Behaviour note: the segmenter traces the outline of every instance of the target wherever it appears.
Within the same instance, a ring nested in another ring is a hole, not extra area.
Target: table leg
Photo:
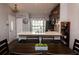
[[[39,43],[41,43],[42,39],[41,35],[40,37],[39,35]]]
[[[60,36],[60,40],[62,44],[63,42],[62,43],[63,40],[63,36]]]

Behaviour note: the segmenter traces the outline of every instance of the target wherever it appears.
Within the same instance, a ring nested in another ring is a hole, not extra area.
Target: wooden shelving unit
[[[70,34],[70,22],[61,22],[61,32],[63,36],[61,41],[64,42],[62,43],[69,47]]]

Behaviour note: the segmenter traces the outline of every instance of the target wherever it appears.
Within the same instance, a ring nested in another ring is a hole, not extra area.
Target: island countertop
[[[16,34],[18,35],[54,35],[61,36],[62,34],[56,31],[49,31],[47,32],[42,33],[38,33],[28,32],[22,32]]]

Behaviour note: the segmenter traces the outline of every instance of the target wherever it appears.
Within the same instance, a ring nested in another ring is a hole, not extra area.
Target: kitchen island
[[[27,32],[23,32],[17,33],[17,37],[19,40],[20,41],[22,39],[27,39],[27,36],[31,36],[29,37],[34,36],[38,36],[39,42],[40,44],[42,40],[43,35],[44,36],[51,36],[53,39],[53,41],[55,36],[61,37],[63,35],[61,33],[54,31],[49,31],[47,32],[41,33],[37,33]]]

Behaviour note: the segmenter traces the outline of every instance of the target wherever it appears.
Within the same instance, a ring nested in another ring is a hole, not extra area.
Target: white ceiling
[[[26,12],[32,14],[49,14],[52,9],[58,4],[56,3],[18,3],[17,5],[19,12]],[[8,4],[9,6],[13,8],[14,4],[13,3],[11,4],[12,3]]]

